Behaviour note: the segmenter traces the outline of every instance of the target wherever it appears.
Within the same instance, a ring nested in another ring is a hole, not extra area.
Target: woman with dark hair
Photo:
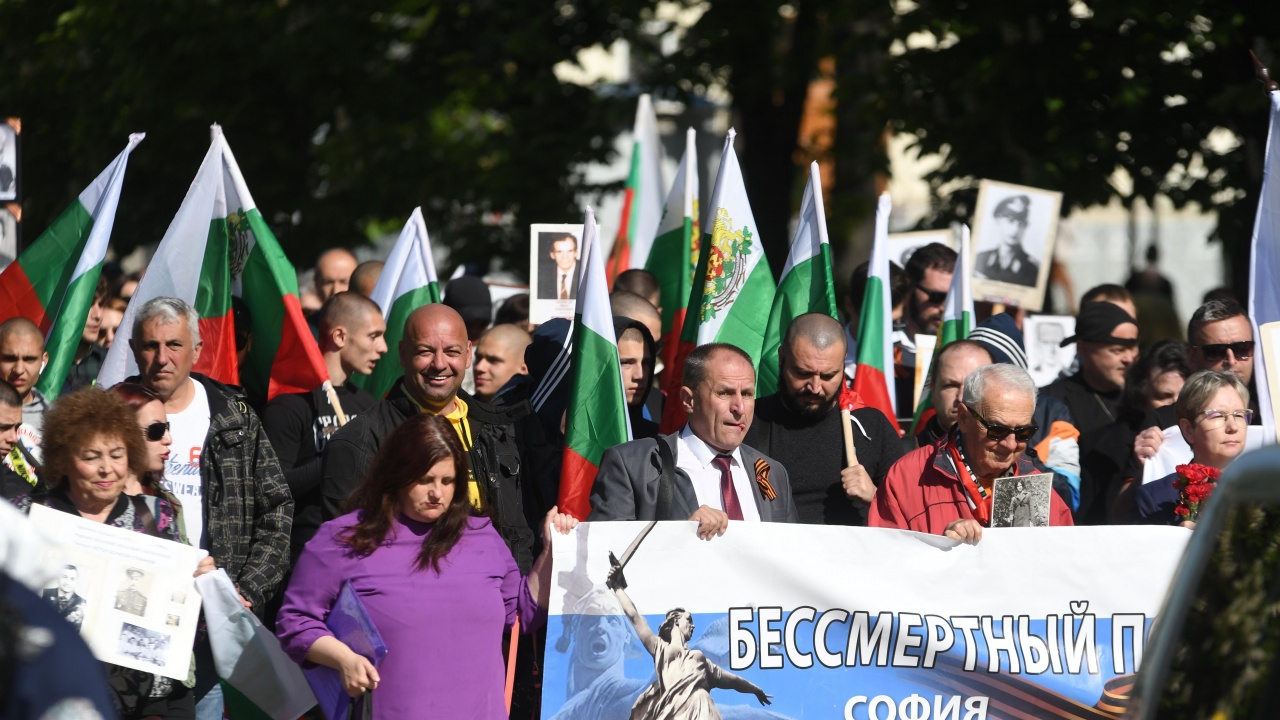
[[[124,400],[134,411],[144,439],[147,452],[139,457],[130,456],[129,475],[126,479],[124,491],[126,495],[149,495],[163,499],[174,507],[181,542],[188,543],[182,522],[182,507],[180,501],[162,485],[165,463],[169,457],[172,438],[163,401],[153,391],[139,384],[124,382],[111,387],[109,391]]]
[[[566,533],[577,521],[552,509],[543,528],[544,547],[528,577],[522,577],[512,555],[490,520],[474,510],[464,486],[469,472],[467,456],[447,418],[419,414],[404,422],[384,441],[364,481],[348,501],[348,513],[322,525],[299,558],[277,619],[277,633],[286,652],[297,662],[323,665],[340,671],[346,691],[354,698],[378,687],[374,718],[504,718],[502,632],[519,618],[525,632],[544,619],[551,581],[550,527]],[[349,580],[389,648],[380,669],[332,635],[325,621],[345,582]]]
[[[1135,437],[1142,430],[1145,416],[1152,410],[1175,402],[1186,378],[1192,373],[1183,343],[1170,340],[1160,340],[1148,347],[1128,369],[1115,421],[1084,434],[1080,438],[1082,483],[1092,483],[1106,510],[1100,522],[1125,522],[1132,499],[1132,485],[1128,483],[1134,473],[1130,462]]]
[[[61,396],[45,414],[45,434],[41,443],[44,455],[44,474],[51,488],[48,493],[22,496],[13,503],[26,513],[34,503],[94,521],[168,540],[179,542],[175,508],[163,499],[145,495],[130,496],[123,492],[131,468],[143,466],[134,459],[147,457],[148,450],[135,413],[120,397],[95,386]],[[194,698],[188,686],[165,677],[109,664],[105,665],[117,707],[122,718],[194,718]],[[212,559],[204,558],[195,572],[196,576],[214,570]]]

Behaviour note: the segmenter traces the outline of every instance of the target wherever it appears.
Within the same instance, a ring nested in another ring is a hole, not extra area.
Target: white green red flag
[[[608,448],[630,440],[632,435],[605,275],[594,212],[588,207],[584,220],[582,270],[574,320],[570,367],[570,384],[566,412],[565,444],[561,472],[558,502],[559,510],[585,521],[590,513],[590,492],[598,471],[603,452]]]
[[[421,305],[441,302],[441,293],[428,233],[420,207],[415,207],[388,257],[370,298],[382,309],[386,327],[385,339],[389,351],[381,357],[374,370],[369,376],[358,376],[354,379],[376,398],[382,398],[403,373],[399,360],[398,347],[403,335],[404,325],[410,313]]]
[[[642,93],[639,98],[634,125],[632,152],[618,231],[606,267],[608,286],[623,271],[633,268],[645,268],[663,212],[663,198],[664,186],[661,176],[661,150],[656,118],[650,96]]]
[[[1252,240],[1252,251],[1250,259],[1250,280],[1249,317],[1256,327],[1280,320],[1280,285],[1275,281],[1280,274],[1280,146],[1280,91],[1274,90],[1269,93],[1270,99],[1269,127],[1264,159],[1264,172]],[[1261,421],[1269,437],[1275,437],[1276,419],[1271,400],[1274,392],[1280,392],[1280,388],[1271,388],[1266,363],[1278,360],[1260,351],[1254,354],[1255,370],[1253,375],[1257,388]],[[1255,328],[1255,337],[1262,337]]]
[[[958,340],[967,339],[974,328],[975,313],[971,288],[971,272],[968,267],[969,261],[970,231],[967,225],[961,225],[960,248],[945,304],[942,322],[939,327],[933,357],[934,361],[945,346]],[[930,416],[933,408],[930,379],[926,379],[919,403],[915,410],[911,432],[915,433]]]
[[[793,319],[803,314],[817,312],[838,319],[829,242],[825,218],[820,172],[817,162],[812,162],[801,205],[800,215],[790,252],[777,287],[767,325],[757,378],[757,396],[764,397],[777,391],[779,376],[779,348],[788,327]]]
[[[0,276],[0,318],[25,317],[36,323],[45,334],[49,362],[41,374],[36,388],[50,401],[58,396],[71,366],[91,308],[113,226],[129,155],[146,134],[130,134],[127,146],[107,167]]]
[[[244,366],[239,368],[241,384],[254,395],[271,399],[280,394],[309,392],[330,381],[327,368],[301,309],[296,272],[254,203],[229,145],[223,138],[224,191],[232,294],[241,298],[250,309],[253,343]],[[217,136],[222,137],[220,129],[215,126]]]
[[[892,206],[889,194],[882,194],[878,200],[875,222],[875,232],[868,276],[859,323],[857,363],[853,389],[867,406],[879,408],[899,432],[895,402],[894,383],[894,348],[892,334],[892,310],[889,287],[888,221]]]
[[[760,240],[733,145],[736,131],[729,129],[706,217],[702,224],[703,242],[675,362],[668,369],[672,389],[681,387],[683,359],[697,346],[713,342],[729,343],[745,351],[758,367],[776,286]],[[665,405],[661,428],[664,433],[674,432],[684,425],[686,418],[682,406],[669,397]]]
[[[695,130],[689,127],[686,134],[686,146],[673,184],[667,197],[660,224],[645,267],[657,278],[660,286],[660,303],[662,310],[663,344],[661,354],[663,367],[673,367],[679,346],[679,340],[687,312],[687,304],[697,266],[699,243],[698,212],[699,185]]]
[[[281,393],[309,392],[329,380],[327,370],[301,311],[294,270],[255,205],[219,125],[212,126],[212,143],[180,208],[161,241],[131,301],[99,375],[99,384],[110,385],[138,372],[128,345],[137,308],[150,299],[163,296],[178,297],[196,309],[203,348],[194,370],[227,384],[243,384],[251,394],[270,399]],[[250,308],[254,340],[244,368],[238,368],[231,300],[234,290]]]

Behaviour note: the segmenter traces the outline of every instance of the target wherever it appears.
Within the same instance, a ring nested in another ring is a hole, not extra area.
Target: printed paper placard
[[[195,588],[193,574],[204,552],[194,547],[103,524],[38,505],[31,506],[30,521],[50,536],[63,540],[63,567],[53,585],[41,593],[68,621],[77,626],[96,657],[103,661],[184,681],[188,676],[201,600]]]
[[[573,318],[581,273],[579,261],[581,254],[581,241],[584,228],[583,224],[532,224],[530,228],[530,322],[536,325],[554,318]]]

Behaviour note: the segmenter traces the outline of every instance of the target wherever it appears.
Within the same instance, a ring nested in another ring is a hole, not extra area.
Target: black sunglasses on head
[[[1212,362],[1224,361],[1228,348],[1237,360],[1247,360],[1252,356],[1255,346],[1255,341],[1249,340],[1230,343],[1212,344],[1201,345],[1197,346],[1205,358]]]
[[[941,305],[945,303],[948,296],[948,291],[930,291],[923,288],[917,288],[918,291],[925,294],[926,298],[925,302],[929,304]]]
[[[1005,425],[988,423],[971,405],[964,405],[985,429],[989,438],[997,442],[1002,441],[1012,433],[1018,443],[1027,443],[1039,430],[1038,425],[1033,423],[1016,427],[1010,427]]]
[[[170,426],[169,422],[162,422],[156,421],[143,428],[145,438],[149,441],[155,442],[160,441],[169,430]]]

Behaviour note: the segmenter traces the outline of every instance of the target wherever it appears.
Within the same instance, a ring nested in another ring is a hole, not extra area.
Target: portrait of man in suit
[[[539,246],[543,251],[539,263],[539,272],[538,299],[550,299],[569,300],[576,299],[579,281],[578,256],[578,239],[572,234],[565,232],[540,232],[539,237]]]
[[[118,610],[139,616],[145,616],[147,604],[147,596],[140,590],[139,585],[145,573],[140,568],[130,567],[125,572],[126,578],[125,585],[117,592],[114,607]]]
[[[781,464],[742,443],[754,417],[755,370],[750,355],[730,344],[713,343],[697,347],[687,358],[678,399],[688,413],[688,424],[677,433],[625,443],[605,450],[591,494],[592,511],[588,520],[693,520],[699,522],[698,535],[706,540],[724,533],[729,521],[798,522],[787,472]]]
[[[79,629],[84,619],[86,599],[76,592],[79,573],[77,566],[68,564],[64,566],[59,575],[57,587],[44,589],[41,594],[43,599],[52,603],[61,617]]]
[[[1030,287],[1036,286],[1039,275],[1039,265],[1027,252],[1023,244],[1029,222],[1031,199],[1029,195],[1019,194],[1004,198],[996,206],[992,215],[992,221],[995,232],[987,236],[994,236],[994,246],[977,254],[975,264],[975,277]]]

